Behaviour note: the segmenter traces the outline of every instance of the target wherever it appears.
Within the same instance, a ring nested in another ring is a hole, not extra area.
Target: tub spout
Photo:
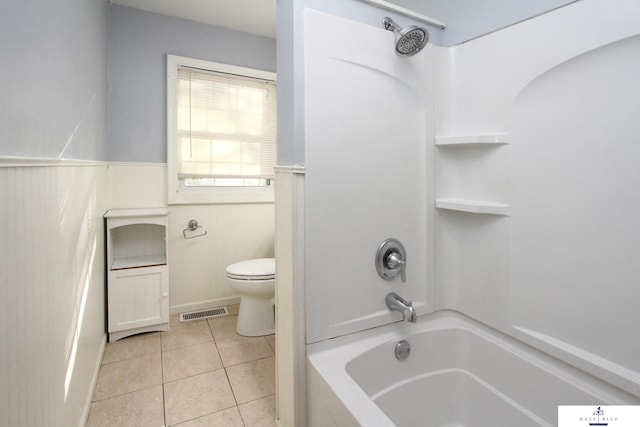
[[[391,310],[400,311],[403,315],[404,320],[413,323],[417,322],[417,316],[414,308],[411,301],[407,301],[395,293],[392,292],[387,295],[385,299],[387,307]]]

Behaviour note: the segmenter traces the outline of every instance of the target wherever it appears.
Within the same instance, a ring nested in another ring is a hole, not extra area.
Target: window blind
[[[262,178],[273,179],[275,175],[277,130],[276,113],[277,109],[276,84],[272,81],[210,71],[181,66],[178,70],[177,104],[177,165],[179,178],[200,178],[204,177],[227,178]]]

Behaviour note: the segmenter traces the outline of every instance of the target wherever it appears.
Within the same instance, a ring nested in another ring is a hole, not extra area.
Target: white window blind
[[[260,178],[273,179],[275,174],[277,130],[276,115],[277,107],[276,86],[274,81],[209,71],[179,65],[178,72],[177,99],[177,170],[179,178]]]

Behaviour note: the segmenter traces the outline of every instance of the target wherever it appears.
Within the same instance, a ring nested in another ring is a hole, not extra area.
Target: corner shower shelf
[[[454,199],[441,199],[435,199],[435,208],[440,209],[449,210],[468,213],[490,215],[509,216],[510,210],[510,205],[506,204],[491,202]]]
[[[507,140],[509,133],[503,134],[493,134],[475,135],[453,136],[435,136],[435,146],[454,146],[477,145],[502,145],[510,143]]]

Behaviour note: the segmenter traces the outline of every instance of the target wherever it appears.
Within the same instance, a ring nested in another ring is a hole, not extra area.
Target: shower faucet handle
[[[406,284],[406,278],[405,269],[406,263],[402,257],[402,254],[394,251],[387,256],[386,263],[389,269],[396,270],[400,271],[401,281]]]

